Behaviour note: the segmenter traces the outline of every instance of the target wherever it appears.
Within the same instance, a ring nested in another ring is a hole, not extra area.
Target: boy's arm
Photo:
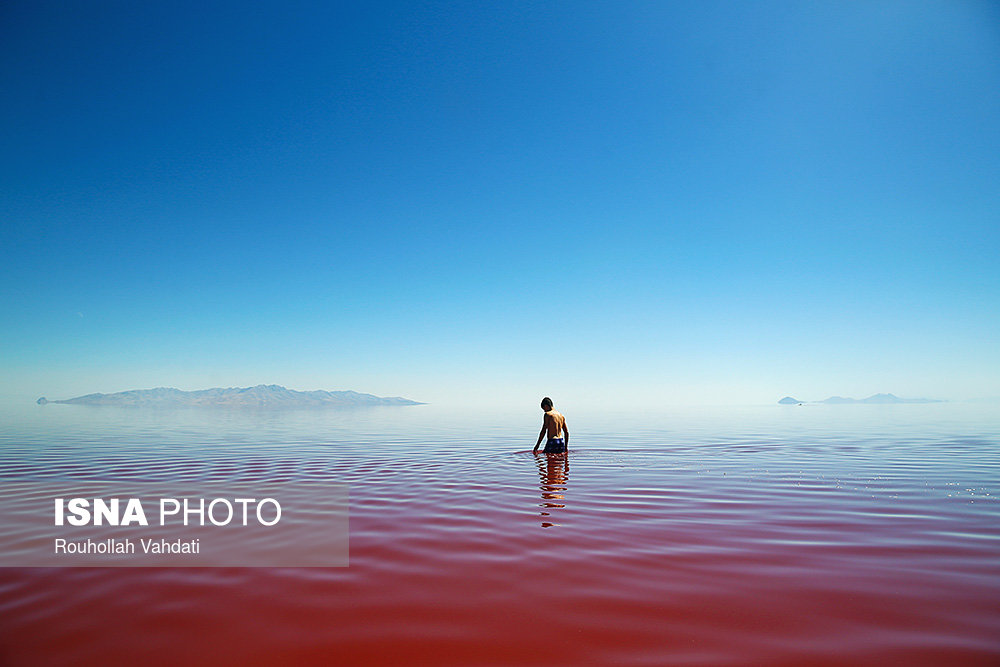
[[[570,434],[566,423],[564,419],[563,424],[564,442],[567,452],[569,448]]]
[[[537,451],[546,432],[546,425],[544,422],[539,434],[538,439],[534,447],[533,452],[537,452]]]

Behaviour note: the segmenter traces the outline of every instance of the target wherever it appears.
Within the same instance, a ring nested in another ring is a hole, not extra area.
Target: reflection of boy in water
[[[547,435],[547,440],[544,453],[560,453],[568,451],[569,435],[564,416],[553,409],[553,402],[548,396],[541,400],[541,408],[545,411],[542,427],[535,446],[533,452],[537,452],[543,438]]]
[[[543,528],[556,526],[555,518],[560,516],[556,513],[566,507],[565,502],[565,494],[567,490],[569,468],[568,453],[564,455],[537,457],[540,479],[541,496],[542,500],[540,514],[543,518],[541,524]]]

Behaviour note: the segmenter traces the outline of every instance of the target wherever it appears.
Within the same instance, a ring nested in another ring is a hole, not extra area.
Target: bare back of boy
[[[547,439],[563,438],[563,432],[565,425],[565,420],[564,415],[553,409],[545,412],[543,421],[546,431],[546,435]]]

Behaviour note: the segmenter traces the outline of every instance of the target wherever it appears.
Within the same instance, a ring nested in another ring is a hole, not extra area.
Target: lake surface
[[[995,404],[931,404],[927,405],[769,406],[734,409],[693,409],[629,415],[583,413],[564,406],[573,436],[567,458],[531,454],[542,416],[539,410],[472,415],[435,406],[287,412],[161,411],[32,404],[5,411],[0,429],[0,475],[6,480],[122,479],[135,477],[204,482],[238,475],[350,484],[350,566],[345,568],[0,569],[0,663],[7,665],[136,663],[239,665],[263,663],[493,665],[999,664],[1000,654],[1000,418]]]

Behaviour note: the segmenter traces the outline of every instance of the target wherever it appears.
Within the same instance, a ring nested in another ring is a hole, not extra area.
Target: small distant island
[[[390,405],[394,406],[417,405],[422,403],[401,397],[383,397],[352,391],[300,391],[288,389],[279,385],[262,385],[239,388],[216,388],[192,391],[185,391],[165,387],[141,390],[133,390],[107,394],[95,393],[68,399],[51,401],[43,397],[36,400],[40,406],[48,403],[99,406],[150,407],[290,408]]]
[[[918,398],[900,398],[891,393],[878,393],[863,399],[846,398],[839,396],[833,396],[821,401],[815,401],[812,403],[833,404],[916,404],[937,403],[944,402],[936,399]],[[809,401],[803,401],[787,396],[777,402],[782,405],[802,405]]]

